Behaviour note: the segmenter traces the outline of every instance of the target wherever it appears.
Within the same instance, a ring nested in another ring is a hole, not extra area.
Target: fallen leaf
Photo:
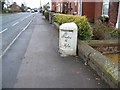
[[[96,78],[96,80],[100,80],[100,78]]]

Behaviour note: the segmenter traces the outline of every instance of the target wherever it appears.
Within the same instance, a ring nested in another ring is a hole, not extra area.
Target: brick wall
[[[115,27],[117,20],[118,13],[118,9],[119,3],[117,2],[110,2],[109,7],[109,20],[110,24],[111,24]]]
[[[102,14],[102,9],[103,3],[101,2],[95,2],[95,20],[94,21],[96,22]]]

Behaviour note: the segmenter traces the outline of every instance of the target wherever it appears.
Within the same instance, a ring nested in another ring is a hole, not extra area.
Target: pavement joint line
[[[0,32],[0,34],[8,30],[8,28],[6,28]]]
[[[14,43],[18,38],[29,26],[33,20],[34,18],[31,20],[30,21],[25,27],[26,28],[22,28],[24,29],[20,32],[19,33],[14,39],[7,47],[2,53],[2,55],[0,55],[0,59],[7,51]]]
[[[13,26],[14,26],[18,24],[20,22],[17,22],[12,25]]]

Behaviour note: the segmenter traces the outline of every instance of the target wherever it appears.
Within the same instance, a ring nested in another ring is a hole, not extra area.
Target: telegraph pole
[[[40,9],[41,7],[41,0],[40,1]]]

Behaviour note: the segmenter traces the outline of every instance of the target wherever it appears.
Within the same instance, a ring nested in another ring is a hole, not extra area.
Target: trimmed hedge
[[[90,25],[86,17],[84,16],[73,15],[63,14],[56,14],[54,17],[54,22],[58,23],[60,25],[64,23],[72,22],[76,23],[76,24],[78,27],[78,38],[82,40],[87,40],[91,39],[92,35],[92,32],[90,28]]]

